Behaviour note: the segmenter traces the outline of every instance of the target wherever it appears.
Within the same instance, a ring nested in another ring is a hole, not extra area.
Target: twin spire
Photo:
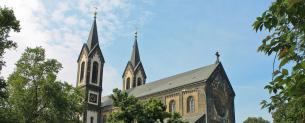
[[[96,16],[97,12],[95,10],[94,15],[94,20],[92,25],[91,30],[89,34],[89,37],[87,41],[87,45],[89,49],[89,52],[95,45],[99,44],[98,37],[97,27],[96,20]],[[140,56],[138,47],[137,38],[137,32],[135,32],[135,37],[132,53],[130,60],[130,61],[134,68],[135,67],[139,64],[140,60]],[[218,52],[216,52],[215,56],[216,54],[216,58],[217,56],[216,63],[219,63],[220,62],[219,57],[220,56]]]
[[[87,44],[89,51],[92,50],[95,45],[99,44],[97,28],[96,19],[97,12],[95,10],[94,14],[94,18],[92,26],[90,31],[88,41],[87,39]],[[139,52],[137,40],[137,32],[135,32],[135,37],[132,53],[130,61],[133,66],[136,67],[136,65],[138,65],[140,61],[140,57]]]

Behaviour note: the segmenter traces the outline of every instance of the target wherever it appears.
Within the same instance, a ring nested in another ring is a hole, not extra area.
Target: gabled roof
[[[93,56],[94,51],[96,51],[97,49],[97,51],[100,56],[102,62],[105,62],[102,52],[100,48],[99,44],[96,44],[89,53],[89,58],[92,54]]]
[[[220,71],[222,72],[224,76],[227,81],[227,83],[230,89],[229,90],[233,95],[234,96],[235,96],[235,92],[232,86],[226,73],[222,64],[220,63],[222,62],[218,62],[219,66],[219,69],[222,69]]]
[[[96,22],[96,18],[95,17],[92,25],[91,30],[89,34],[89,37],[87,41],[87,45],[89,49],[90,52],[94,46],[99,43],[98,39],[97,26]]]
[[[122,75],[123,78],[124,76],[127,71],[128,67],[131,67],[132,71],[134,71],[133,67],[130,61],[128,61],[126,66],[125,67],[124,71]]]
[[[169,77],[155,81],[127,90],[128,94],[137,97],[141,97],[149,95],[163,91],[170,89],[171,89],[185,85],[190,84],[201,81],[203,81],[207,80],[219,64],[213,64],[206,66],[196,69],[182,73]],[[105,96],[101,98],[102,102],[102,106],[105,106],[112,105],[112,101],[110,97],[111,96]]]
[[[81,51],[77,60],[78,63],[81,57],[81,55],[84,51],[85,49],[88,53],[89,51],[89,50],[86,44],[83,44]]]
[[[145,80],[146,78],[147,77],[143,66],[141,62],[139,63],[138,64],[134,69],[134,72],[137,73],[137,71],[142,70],[142,75],[143,73]]]

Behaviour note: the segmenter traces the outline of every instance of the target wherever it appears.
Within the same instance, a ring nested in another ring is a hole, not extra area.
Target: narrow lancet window
[[[137,86],[143,85],[142,84],[142,79],[139,77],[137,80]]]
[[[169,112],[173,113],[173,112],[177,111],[174,109],[176,109],[175,105],[175,101],[173,100],[171,100],[169,104]]]
[[[130,78],[127,78],[126,81],[126,90],[130,88]]]
[[[84,72],[85,62],[82,62],[81,65],[80,77],[80,81],[81,83],[84,77]]]
[[[98,79],[98,62],[94,61],[93,64],[92,77],[92,83],[97,83]]]
[[[195,104],[193,96],[189,96],[187,99],[187,112],[190,113],[194,112],[195,110]]]

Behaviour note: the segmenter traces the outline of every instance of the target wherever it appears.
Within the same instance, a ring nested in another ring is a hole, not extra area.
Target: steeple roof
[[[99,43],[98,39],[97,26],[96,22],[96,18],[94,15],[94,20],[92,25],[91,30],[89,34],[89,37],[87,41],[87,44],[89,51],[92,50],[92,49],[95,45]]]
[[[130,61],[134,68],[135,67],[139,64],[140,61],[140,58],[138,46],[137,39],[137,32],[135,32],[135,39],[134,43],[131,57]]]

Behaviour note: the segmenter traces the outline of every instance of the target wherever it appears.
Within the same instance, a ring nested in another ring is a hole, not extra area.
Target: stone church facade
[[[166,111],[171,112],[179,112],[183,118],[191,123],[235,123],[234,99],[235,93],[226,74],[221,62],[218,59],[219,56],[217,52],[217,60],[215,63],[192,70],[152,82],[146,83],[146,76],[144,67],[141,61],[140,56],[137,39],[137,35],[135,32],[135,38],[132,52],[130,60],[128,61],[122,76],[123,84],[122,90],[123,90],[136,97],[142,100],[145,100],[151,98],[159,98],[167,107]],[[95,17],[92,26],[87,43],[83,44],[80,54],[78,58],[77,86],[82,88],[85,92],[86,112],[81,117],[84,123],[107,123],[107,118],[113,110],[112,101],[109,95],[107,96],[102,95],[103,73],[103,68],[105,61],[101,50],[99,44],[96,21]]]

